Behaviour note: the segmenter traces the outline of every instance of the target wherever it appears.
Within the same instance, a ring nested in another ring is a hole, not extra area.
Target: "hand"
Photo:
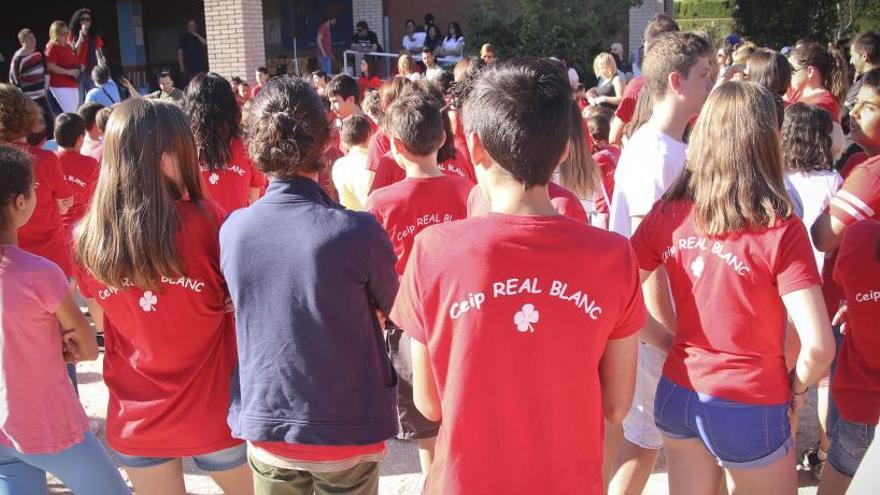
[[[62,354],[65,361],[66,362],[75,364],[80,358],[80,347],[74,338],[75,331],[73,329],[62,332]]]
[[[846,334],[847,325],[848,317],[848,308],[846,304],[843,304],[839,309],[835,315],[832,321],[832,325],[840,325],[840,331],[842,335]]]
[[[387,320],[388,319],[386,314],[381,310],[377,308],[375,311],[377,318],[381,328],[385,328]]]

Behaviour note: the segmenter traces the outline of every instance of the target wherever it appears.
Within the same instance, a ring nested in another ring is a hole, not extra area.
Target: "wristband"
[[[792,394],[795,396],[800,396],[806,394],[809,390],[809,386],[802,391],[803,392],[798,393],[793,390],[795,389],[792,389]]]

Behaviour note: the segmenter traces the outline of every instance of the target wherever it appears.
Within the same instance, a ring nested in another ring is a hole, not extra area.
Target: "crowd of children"
[[[880,412],[880,227],[880,115],[880,37],[867,32],[852,45],[858,90],[847,95],[846,62],[835,49],[801,41],[785,56],[770,49],[740,46],[741,63],[722,68],[713,41],[659,14],[647,25],[642,73],[627,84],[614,114],[579,105],[563,63],[547,58],[458,62],[453,81],[396,77],[374,85],[344,75],[270,78],[261,67],[253,92],[212,72],[195,76],[179,104],[135,97],[106,109],[94,102],[54,119],[55,152],[47,150],[42,109],[17,88],[0,83],[0,493],[44,493],[48,471],[78,494],[131,493],[88,425],[68,364],[99,357],[97,341],[74,300],[81,295],[104,342],[103,380],[110,391],[105,438],[138,494],[185,494],[182,459],[190,457],[228,494],[378,493],[378,469],[392,437],[418,441],[425,493],[642,493],[660,449],[665,449],[670,493],[795,494],[797,414],[810,387],[819,388],[820,441],[807,462],[821,467],[820,495],[845,493],[871,443]]]

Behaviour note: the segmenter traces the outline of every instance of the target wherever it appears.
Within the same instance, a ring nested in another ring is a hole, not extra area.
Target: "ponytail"
[[[823,84],[835,97],[839,104],[843,104],[846,98],[849,84],[849,64],[839,49],[832,44],[829,48],[828,53],[830,60],[830,68],[828,72],[823,74]]]

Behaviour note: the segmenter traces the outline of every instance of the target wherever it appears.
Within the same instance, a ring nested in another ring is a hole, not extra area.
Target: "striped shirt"
[[[845,225],[849,225],[857,221],[869,218],[880,218],[880,157],[874,157],[854,167],[846,179],[842,187],[832,199],[830,207],[831,214]]]
[[[41,52],[35,51],[29,54],[24,54],[24,48],[21,48],[14,54],[11,65],[10,78],[10,82],[19,88],[29,97],[34,100],[45,97],[46,93],[45,82],[45,62]]]

